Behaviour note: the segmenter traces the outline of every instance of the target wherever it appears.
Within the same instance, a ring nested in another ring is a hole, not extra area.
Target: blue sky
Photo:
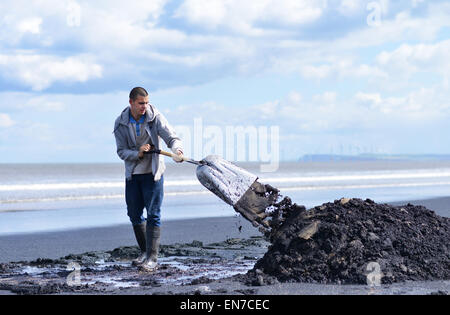
[[[150,93],[150,101],[158,107],[175,127],[193,127],[194,120],[200,118],[205,126],[215,126],[225,130],[226,126],[278,126],[281,160],[294,160],[305,154],[347,154],[370,153],[397,154],[449,154],[450,122],[450,5],[449,1],[409,0],[340,0],[269,0],[249,1],[227,0],[156,0],[150,1],[88,0],[3,0],[0,6],[0,162],[118,162],[112,130],[114,120],[128,103],[128,91],[135,86],[144,86]],[[196,159],[209,152],[196,153]]]

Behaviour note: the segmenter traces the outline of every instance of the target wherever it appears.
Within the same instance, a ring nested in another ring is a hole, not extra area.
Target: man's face
[[[132,115],[134,116],[132,117],[139,117],[145,114],[147,106],[148,106],[149,102],[149,98],[147,95],[146,97],[138,95],[138,96],[134,101],[130,99],[129,101]]]

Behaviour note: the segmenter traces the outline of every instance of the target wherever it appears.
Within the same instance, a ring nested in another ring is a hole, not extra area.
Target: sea
[[[105,163],[103,164],[0,164],[0,236],[15,234],[58,231],[74,229],[112,226],[122,224],[129,224],[124,196],[125,182],[125,171],[122,163]],[[412,161],[406,160],[376,160],[370,161],[281,162],[277,170],[269,173],[261,172],[263,164],[255,162],[234,163],[258,176],[261,183],[269,184],[279,189],[283,196],[288,196],[296,203],[310,208],[345,197],[350,198],[372,199],[378,203],[427,199],[437,197],[450,196],[450,160]],[[165,186],[165,193],[162,211],[162,220],[169,220],[233,216],[237,215],[232,207],[228,205],[201,185],[196,176],[196,166],[188,163],[177,164],[169,162],[164,176]]]

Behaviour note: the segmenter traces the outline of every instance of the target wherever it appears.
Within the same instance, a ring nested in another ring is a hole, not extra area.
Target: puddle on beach
[[[77,279],[76,275],[79,271],[79,285],[92,285],[101,284],[105,286],[111,286],[115,288],[122,288],[137,287],[141,286],[144,280],[152,280],[152,284],[157,285],[163,285],[167,284],[182,285],[191,284],[195,280],[204,278],[214,280],[230,277],[237,274],[244,273],[253,268],[255,261],[246,259],[230,261],[226,260],[210,258],[181,257],[167,257],[159,259],[159,267],[157,271],[147,275],[139,271],[136,267],[132,266],[130,261],[126,262],[100,263],[95,266],[82,267],[73,269],[68,271],[66,266],[62,265],[58,265],[46,267],[38,267],[19,264],[16,268],[11,269],[0,277],[0,281],[13,278],[17,281],[38,282],[38,283],[51,281],[66,282],[71,279],[71,284],[76,284]]]
[[[159,268],[152,272],[143,272],[131,264],[131,260],[139,253],[137,247],[122,247],[109,252],[93,252],[77,255],[70,255],[57,260],[45,259],[39,259],[35,261],[0,264],[0,290],[8,290],[14,293],[27,294],[63,293],[68,292],[99,293],[130,288],[149,287],[159,287],[167,285],[173,285],[180,286],[206,283],[244,273],[253,268],[254,264],[264,253],[267,249],[268,243],[258,236],[247,240],[232,239],[219,243],[210,244],[205,246],[200,242],[185,244],[163,245],[161,251],[163,257],[159,257]]]

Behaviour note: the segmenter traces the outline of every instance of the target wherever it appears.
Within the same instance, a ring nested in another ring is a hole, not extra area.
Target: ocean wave
[[[394,188],[440,186],[450,186],[450,181],[442,181],[440,182],[428,182],[406,183],[390,183],[368,184],[355,184],[321,185],[309,185],[301,186],[281,187],[280,190],[281,194],[291,191],[331,190],[352,189]],[[42,198],[34,198],[12,199],[1,200],[0,204],[9,204],[28,203],[47,202],[69,201],[86,200],[124,199],[124,194],[101,194],[93,195],[63,196],[48,197]],[[208,195],[213,193],[206,190],[197,190],[195,191],[171,192],[165,192],[165,197],[193,196],[198,195]],[[0,209],[0,212],[5,211]]]
[[[309,183],[319,182],[354,181],[381,180],[388,180],[435,179],[450,178],[450,170],[437,170],[432,172],[416,170],[413,172],[410,171],[382,173],[365,173],[337,175],[311,175],[288,177],[284,176],[280,177],[260,177],[260,181],[265,183],[276,184]],[[0,192],[30,191],[73,190],[93,189],[124,188],[125,182],[106,181],[104,182],[79,182],[45,183],[0,185]],[[164,187],[199,187],[202,185],[195,179],[184,179],[180,180],[165,180]]]
[[[110,188],[124,188],[125,184],[122,182],[93,182],[73,183],[67,182],[65,183],[53,183],[31,184],[22,184],[4,185],[0,185],[0,192],[23,191],[37,191],[60,190],[68,190],[87,189],[91,189],[95,188],[99,189]],[[181,181],[167,181],[163,184],[167,187],[176,186],[186,186],[199,185],[198,181],[194,180],[183,180]]]
[[[280,188],[281,194],[285,191],[291,191],[314,190],[327,190],[350,189],[365,189],[378,188],[415,187],[440,186],[446,186],[450,185],[450,180],[445,182],[429,182],[407,183],[393,183],[371,184],[344,185],[336,185],[314,186],[287,187]]]
[[[68,201],[85,200],[94,200],[117,199],[121,199],[125,198],[125,194],[100,194],[98,195],[89,195],[67,196],[58,196],[52,197],[34,198],[12,199],[1,200],[0,204],[10,204],[25,203],[48,202]],[[186,192],[167,192],[163,195],[166,197],[177,196],[202,195],[210,194],[210,191],[188,191]]]
[[[413,179],[441,178],[450,177],[450,171],[443,172],[439,171],[433,172],[426,172],[404,173],[395,173],[373,174],[360,174],[338,175],[321,176],[283,177],[279,178],[275,177],[271,178],[261,178],[261,181],[276,183],[309,182],[339,181],[348,181],[371,180],[390,180]]]

